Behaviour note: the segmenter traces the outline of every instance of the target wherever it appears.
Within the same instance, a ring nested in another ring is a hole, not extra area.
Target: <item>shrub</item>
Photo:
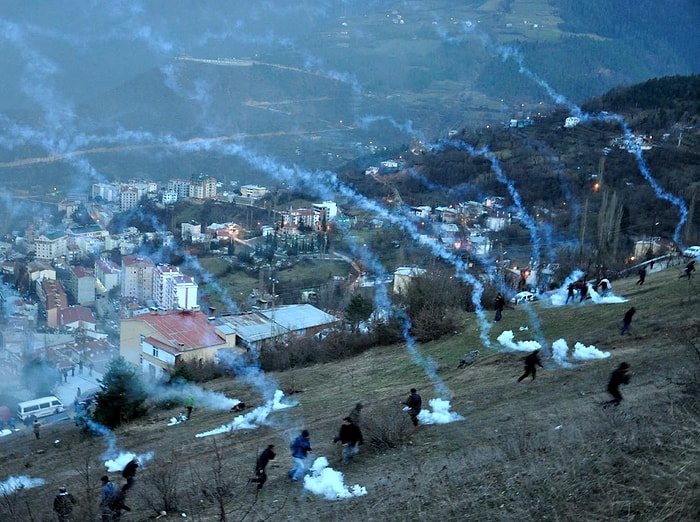
[[[403,411],[401,405],[396,405],[386,405],[374,408],[369,412],[365,412],[363,415],[362,427],[365,443],[378,450],[393,448],[405,444],[409,438],[409,434],[414,430],[409,416],[407,412]]]

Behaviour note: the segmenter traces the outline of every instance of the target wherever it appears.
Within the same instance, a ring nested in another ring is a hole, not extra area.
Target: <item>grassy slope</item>
[[[438,363],[438,374],[450,390],[452,409],[467,416],[464,422],[411,429],[405,445],[380,453],[368,447],[346,470],[346,483],[367,486],[368,496],[333,503],[307,494],[284,478],[288,463],[287,439],[303,424],[310,429],[315,452],[337,462],[332,440],[340,420],[358,399],[366,404],[363,414],[367,424],[396,409],[411,385],[419,388],[425,401],[435,396],[431,382],[411,360],[403,346],[381,348],[346,361],[291,371],[275,376],[284,390],[299,390],[300,407],[274,414],[275,426],[196,440],[194,434],[230,421],[230,414],[196,410],[192,420],[183,426],[165,427],[171,412],[154,412],[148,419],[118,431],[118,448],[137,452],[156,451],[129,503],[136,509],[129,518],[143,521],[151,514],[146,499],[158,498],[153,486],[171,461],[184,473],[179,484],[179,507],[195,520],[215,520],[214,507],[191,477],[196,472],[211,478],[216,444],[222,451],[227,488],[235,492],[228,520],[298,519],[339,520],[488,520],[693,520],[699,512],[700,417],[694,401],[698,391],[698,282],[679,281],[677,266],[651,273],[643,287],[635,286],[635,278],[614,282],[614,291],[631,302],[617,305],[571,305],[565,308],[548,308],[544,302],[533,305],[548,343],[563,336],[571,347],[577,340],[612,352],[610,359],[586,362],[566,371],[547,361],[536,381],[517,384],[522,355],[481,349],[473,316],[466,317],[463,331],[451,339],[418,347]],[[88,494],[94,499],[104,443],[100,439],[81,441],[70,424],[46,427],[42,441],[34,441],[28,431],[0,441],[4,475],[26,474],[47,479],[47,486],[23,493],[35,513],[46,513],[57,482],[66,483],[83,499],[81,509],[92,507]],[[259,497],[245,484],[256,452],[270,441],[277,444],[279,457],[269,471],[270,480]],[[626,400],[619,408],[602,409],[598,403],[607,399],[604,389],[609,372],[624,359],[632,364],[632,383],[622,389]],[[492,342],[502,330],[514,330],[517,339],[527,339],[517,328],[532,324],[524,307],[504,312],[504,319],[489,332]],[[219,380],[209,386],[254,405],[258,399],[248,388],[231,380]],[[621,315],[631,304],[637,308],[631,336],[618,336]],[[461,353],[480,347],[483,358],[465,370],[455,369]],[[90,489],[79,470],[90,463]],[[60,450],[50,446],[55,437],[63,440]]]

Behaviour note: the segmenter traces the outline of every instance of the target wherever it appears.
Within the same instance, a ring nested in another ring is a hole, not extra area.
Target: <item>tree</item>
[[[373,310],[373,306],[371,301],[357,292],[351,299],[345,311],[347,321],[349,322],[353,331],[355,331],[360,322],[367,320],[370,316]]]
[[[103,378],[100,382],[101,391],[97,394],[95,410],[93,416],[96,421],[110,428],[115,428],[121,424],[145,415],[146,411],[144,404],[147,397],[143,384],[136,369],[129,365],[122,356],[111,361]]]

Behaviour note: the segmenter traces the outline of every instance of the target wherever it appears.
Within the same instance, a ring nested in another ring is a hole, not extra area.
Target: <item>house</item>
[[[294,338],[311,336],[327,328],[337,327],[341,320],[309,304],[296,304],[222,317],[217,320],[229,325],[236,334],[236,342],[239,347],[249,349],[254,348],[259,350]]]
[[[416,267],[398,267],[394,273],[394,280],[393,293],[397,294],[401,294],[406,292],[412,280],[413,279],[424,275],[428,272],[424,269]]]
[[[92,312],[90,309],[82,306],[71,306],[61,310],[61,324],[65,327],[72,330],[84,330],[95,331],[96,327],[96,321]]]
[[[121,270],[118,265],[112,261],[108,260],[99,259],[95,261],[94,272],[95,270],[96,285],[101,292],[107,292],[113,288],[118,287],[121,281]]]
[[[120,355],[130,363],[142,369],[145,374],[155,378],[160,378],[183,363],[201,364],[206,361],[215,361],[219,350],[235,349],[236,339],[235,332],[229,327],[212,322],[202,311],[164,310],[155,309],[143,314],[122,320],[120,331]]]

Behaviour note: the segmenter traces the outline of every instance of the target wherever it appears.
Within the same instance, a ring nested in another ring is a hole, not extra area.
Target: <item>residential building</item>
[[[62,285],[59,281],[46,279],[41,279],[36,281],[36,289],[42,311],[46,312],[46,323],[48,327],[57,328],[61,326],[61,310],[68,306],[68,300]]]
[[[56,280],[56,270],[52,265],[45,260],[35,260],[28,263],[27,270],[29,276],[29,280],[33,283],[40,279],[47,279]]]
[[[35,258],[39,259],[52,260],[66,254],[67,252],[67,237],[65,231],[53,231],[40,234],[34,241]]]
[[[428,272],[424,269],[416,267],[398,267],[394,273],[394,280],[393,293],[398,294],[402,294],[406,292],[410,284],[412,279],[425,275]]]
[[[129,210],[137,206],[139,199],[139,191],[137,188],[130,186],[123,186],[120,191],[120,211],[124,212]]]
[[[61,310],[61,324],[65,327],[74,330],[95,331],[96,327],[96,321],[92,312],[90,309],[82,306],[70,306]]]
[[[201,236],[201,224],[195,221],[190,221],[181,223],[181,239],[186,241],[188,240],[192,241]]]
[[[121,321],[120,338],[120,355],[132,364],[141,368],[145,374],[157,379],[165,376],[182,363],[200,364],[206,361],[215,361],[219,351],[235,349],[235,334],[229,326],[216,324],[200,311],[154,311]]]
[[[189,192],[189,197],[195,199],[212,199],[216,197],[217,191],[217,182],[216,178],[202,174],[197,175],[193,175],[190,181]]]
[[[325,201],[321,203],[316,203],[311,206],[318,215],[320,220],[324,215],[327,222],[331,221],[337,216],[338,212],[338,208],[336,203],[332,201]]]
[[[93,270],[80,266],[74,266],[70,271],[70,277],[68,285],[68,290],[78,304],[85,306],[94,304],[95,300],[95,276]]]
[[[114,288],[119,286],[121,282],[121,268],[112,261],[108,260],[98,259],[95,262],[94,272],[95,270],[96,285],[99,291],[103,292],[107,292]]]
[[[254,348],[258,350],[275,345],[280,342],[286,342],[294,338],[314,335],[322,330],[339,326],[341,320],[309,304],[296,304],[252,312],[220,317],[215,320],[219,323],[229,325],[235,333],[237,346],[248,350]]]
[[[262,198],[268,194],[269,190],[265,187],[257,185],[245,185],[240,187],[240,190],[242,197],[250,199],[258,199]]]
[[[190,188],[190,183],[188,180],[176,179],[170,179],[167,184],[167,190],[173,192],[177,195],[177,199],[185,199],[189,198]]]
[[[176,203],[178,199],[178,195],[176,191],[172,190],[165,190],[161,195],[161,203],[164,205],[171,205]]]
[[[143,303],[153,299],[153,274],[156,266],[150,258],[136,254],[122,257],[122,265],[121,269],[122,281],[121,296],[135,299],[138,302]]]

